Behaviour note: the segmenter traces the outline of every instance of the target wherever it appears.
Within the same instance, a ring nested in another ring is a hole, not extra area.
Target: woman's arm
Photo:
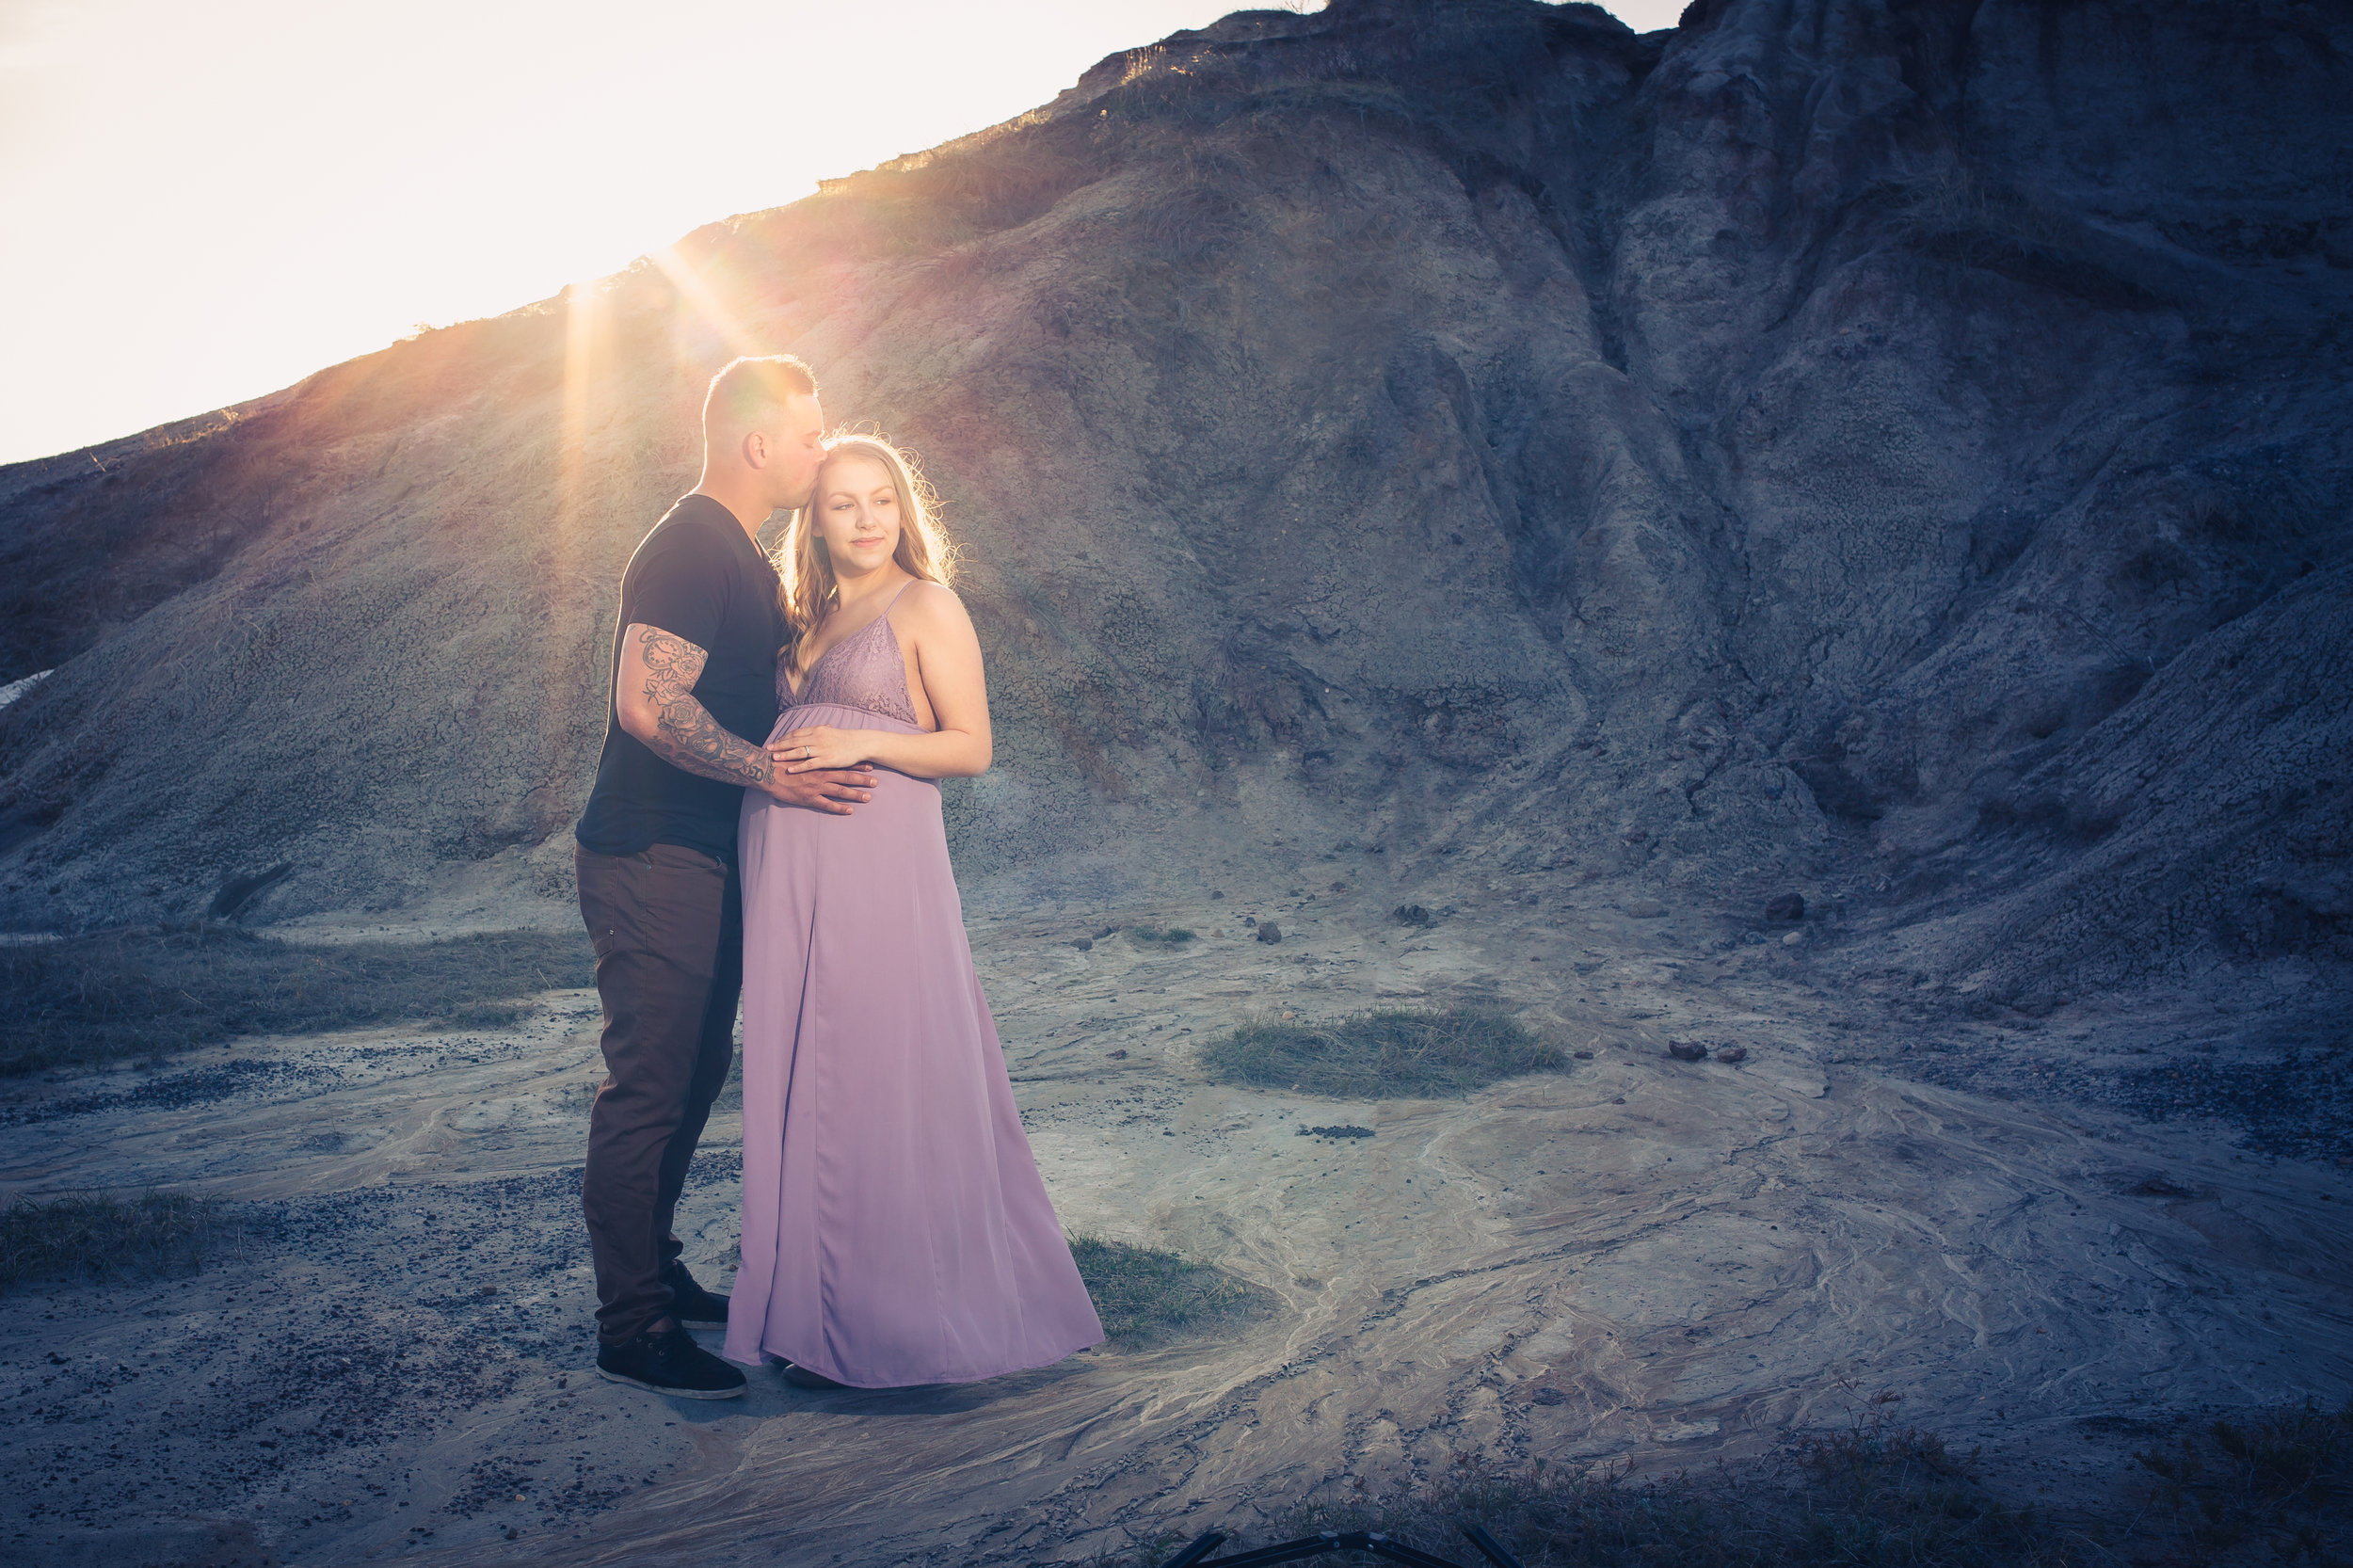
[[[918,777],[974,776],[988,769],[993,751],[981,650],[968,616],[953,592],[936,584],[920,584],[906,593],[901,622],[892,628],[914,651],[919,677],[937,728],[929,733],[816,727],[786,732],[769,750],[784,773],[796,774],[872,762]]]

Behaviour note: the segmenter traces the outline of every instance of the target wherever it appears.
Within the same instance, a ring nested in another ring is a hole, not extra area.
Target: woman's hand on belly
[[[829,726],[813,726],[788,730],[767,747],[770,757],[780,770],[792,774],[856,767],[871,760],[873,744],[880,738],[876,731],[840,728]]]

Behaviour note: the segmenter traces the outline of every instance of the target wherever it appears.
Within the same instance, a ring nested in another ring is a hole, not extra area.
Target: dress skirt
[[[743,1238],[723,1353],[756,1366],[765,1352],[851,1386],[878,1387],[968,1382],[1051,1364],[1104,1337],[1020,1125],[992,1016],[974,969],[948,852],[937,784],[878,767],[874,796],[846,816],[782,806],[748,789],[739,823],[744,931]],[[812,703],[787,709],[776,731],[814,725],[915,731],[917,727],[856,708]]]

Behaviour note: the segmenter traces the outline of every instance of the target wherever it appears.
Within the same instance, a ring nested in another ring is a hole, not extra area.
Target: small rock
[[[1719,1048],[1715,1054],[1715,1059],[1720,1062],[1737,1064],[1746,1060],[1748,1053],[1744,1047],[1733,1046]]]
[[[1613,1097],[1610,1103],[1617,1105],[1623,1105],[1626,1103],[1625,1098],[1622,1096]]]
[[[1773,921],[1801,920],[1805,914],[1805,904],[1801,895],[1795,892],[1786,892],[1770,898],[1765,905],[1765,919]]]
[[[1636,900],[1625,905],[1625,911],[1629,917],[1637,919],[1654,919],[1663,917],[1668,913],[1667,907],[1661,903],[1652,900]]]
[[[1587,1049],[1579,1049],[1573,1052],[1575,1058],[1580,1060],[1593,1060],[1594,1052]]]
[[[1782,939],[1783,946],[1793,946],[1798,944],[1802,940],[1803,933],[1800,931],[1792,931],[1785,935]]]
[[[1125,1048],[1118,1048],[1107,1053],[1109,1059],[1115,1060],[1123,1060],[1127,1058],[1128,1053]]]
[[[1703,1060],[1708,1055],[1706,1045],[1695,1042],[1680,1042],[1669,1041],[1668,1052],[1677,1060],[1691,1062]]]
[[[1256,939],[1263,943],[1278,943],[1282,938],[1279,924],[1272,920],[1257,925]]]
[[[1344,881],[1336,881],[1330,884],[1328,890],[1335,893],[1346,892],[1349,888],[1349,885]]]
[[[1567,1396],[1560,1389],[1548,1386],[1542,1386],[1531,1391],[1529,1397],[1530,1404],[1552,1406],[1567,1403]]]
[[[1393,917],[1400,924],[1414,927],[1426,927],[1432,924],[1433,918],[1427,908],[1417,904],[1399,905],[1393,912]]]
[[[1258,922],[1256,920],[1255,917],[1245,917],[1241,923],[1244,928],[1255,928]]]
[[[1222,890],[1213,890],[1209,896],[1212,901],[1221,901],[1225,899],[1225,895]]]
[[[1081,952],[1090,952],[1094,943],[1091,938],[1082,936],[1071,940],[1069,945]]]

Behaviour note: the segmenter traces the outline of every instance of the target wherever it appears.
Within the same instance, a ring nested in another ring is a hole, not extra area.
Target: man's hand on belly
[[[871,800],[876,775],[860,769],[847,768],[795,774],[777,772],[755,787],[780,805],[809,808],[835,814],[850,814],[854,804]]]

